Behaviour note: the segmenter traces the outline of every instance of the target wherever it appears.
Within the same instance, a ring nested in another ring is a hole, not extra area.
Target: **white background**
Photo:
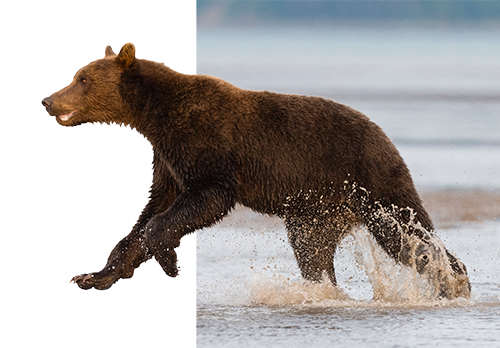
[[[135,44],[137,57],[165,63],[176,71],[195,74],[196,45],[195,0],[172,1],[125,1],[109,3],[102,1],[46,1],[10,2],[0,7],[1,50],[0,201],[1,265],[0,288],[0,347],[104,347],[161,346],[194,347],[196,342],[195,329],[195,235],[186,236],[177,252],[181,273],[177,278],[167,277],[155,261],[151,260],[137,269],[133,278],[120,281],[107,291],[82,290],[69,282],[72,276],[101,270],[115,245],[130,232],[147,201],[152,177],[152,152],[150,144],[138,133],[125,127],[87,124],[71,128],[61,127],[43,108],[41,100],[69,84],[77,70],[90,62],[103,57],[106,45],[111,45],[116,53],[127,41]]]

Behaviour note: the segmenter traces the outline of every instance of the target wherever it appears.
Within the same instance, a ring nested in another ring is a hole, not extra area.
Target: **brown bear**
[[[106,266],[99,272],[77,276],[72,279],[81,289],[107,289],[119,279],[132,277],[135,267],[154,256],[168,276],[178,275],[176,249],[184,235],[214,224],[228,214],[237,202],[262,214],[276,215],[284,219],[290,243],[303,277],[311,282],[320,282],[325,274],[336,285],[333,259],[338,242],[356,225],[364,225],[389,256],[434,280],[438,297],[469,296],[470,288],[465,266],[436,241],[432,222],[423,206],[406,165],[393,144],[380,128],[361,113],[349,107],[324,98],[243,90],[212,76],[180,74],[161,64],[135,57],[135,46],[126,43],[117,56],[108,45],[104,58],[93,62],[78,71],[70,85],[42,101],[48,112],[63,126],[74,126],[88,122],[113,123],[129,125],[145,136],[152,144],[154,172],[149,201],[129,235],[119,242],[109,256]],[[440,260],[442,270],[430,270],[434,260]]]

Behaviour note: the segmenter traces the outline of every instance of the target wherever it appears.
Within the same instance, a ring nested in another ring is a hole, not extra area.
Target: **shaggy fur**
[[[433,232],[433,225],[416,191],[408,170],[397,150],[381,129],[361,113],[347,106],[323,98],[252,91],[240,89],[220,79],[208,76],[180,74],[159,63],[135,58],[135,47],[127,43],[116,56],[108,45],[105,58],[92,63],[77,72],[72,84],[42,101],[48,111],[63,126],[73,126],[87,122],[115,123],[129,125],[145,136],[151,143],[154,151],[154,173],[149,202],[129,235],[115,247],[102,271],[72,278],[82,288],[107,289],[119,279],[131,277],[136,267],[153,256],[170,277],[178,274],[175,249],[184,235],[212,225],[224,217],[238,203],[264,214],[277,215],[284,218],[290,241],[303,277],[312,281],[321,281],[323,271],[336,283],[333,260],[337,243],[355,225],[366,225],[377,241],[390,256],[407,264],[412,262],[400,257],[403,246],[400,230],[390,221],[380,217],[381,208],[401,225],[408,224],[406,233],[423,238],[422,231],[409,224],[412,214],[425,230]],[[465,267],[448,253],[453,272],[465,274]]]

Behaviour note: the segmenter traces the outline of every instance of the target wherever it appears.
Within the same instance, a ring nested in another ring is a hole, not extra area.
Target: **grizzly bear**
[[[302,275],[308,281],[319,282],[328,277],[335,286],[334,256],[338,242],[355,226],[364,225],[389,256],[434,280],[438,297],[469,296],[470,288],[465,266],[436,241],[432,222],[419,197],[407,167],[395,147],[381,129],[361,113],[349,107],[324,98],[240,89],[218,78],[200,75],[186,75],[176,72],[161,64],[135,57],[135,46],[126,43],[117,56],[108,45],[104,58],[93,62],[78,71],[70,85],[42,101],[48,112],[62,126],[74,126],[89,122],[129,125],[145,136],[153,146],[153,178],[149,201],[129,235],[117,244],[102,271],[77,276],[72,279],[81,289],[107,289],[121,278],[130,278],[140,264],[154,257],[168,276],[174,277],[178,274],[176,249],[184,235],[214,224],[226,216],[237,203],[264,214],[275,215],[284,219],[290,243]],[[440,259],[442,269],[431,271],[431,264]]]

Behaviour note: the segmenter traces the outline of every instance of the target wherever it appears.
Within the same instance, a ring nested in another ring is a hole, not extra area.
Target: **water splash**
[[[345,268],[346,260],[354,261],[357,267],[364,271],[372,288],[373,294],[371,299],[362,300],[353,298],[339,286],[333,287],[325,273],[322,283],[310,283],[302,279],[292,280],[281,275],[269,277],[260,273],[254,274],[253,279],[249,282],[250,292],[250,304],[255,305],[278,306],[312,306],[331,307],[384,305],[389,306],[399,305],[410,306],[455,306],[470,305],[475,302],[469,299],[468,289],[464,296],[459,296],[466,286],[468,280],[465,275],[463,279],[451,284],[455,278],[447,261],[446,254],[443,244],[438,237],[426,231],[428,238],[437,248],[438,252],[428,264],[425,272],[419,273],[417,269],[417,262],[413,262],[410,266],[406,266],[393,260],[377,243],[372,235],[362,228],[357,228],[352,230],[349,237],[345,239],[340,247],[341,252],[348,253],[338,265]],[[406,252],[414,255],[421,242],[416,236],[405,236],[406,242],[410,247]],[[453,301],[442,297],[442,287],[444,283],[448,291],[454,291]],[[353,292],[354,297],[359,296],[359,288]]]
[[[396,206],[386,207],[379,206],[375,213],[377,220],[390,227],[396,229],[401,239],[401,247],[398,257],[402,264],[408,266],[409,271],[403,267],[400,273],[406,272],[409,279],[413,279],[415,285],[419,274],[425,279],[429,285],[425,287],[425,293],[420,292],[420,296],[431,299],[438,298],[446,298],[451,299],[461,297],[469,298],[471,289],[465,265],[446,250],[442,241],[433,231],[426,230],[416,218],[416,213],[410,208],[400,208]],[[407,223],[393,217],[399,215],[408,215]]]
[[[255,305],[278,306],[306,305],[313,306],[322,306],[340,301],[353,301],[341,288],[332,286],[329,279],[325,274],[321,283],[312,283],[304,280],[294,281],[281,275],[278,275],[271,278],[265,276],[261,274],[256,274],[251,284],[251,303]]]
[[[418,250],[422,245],[421,240],[414,236],[405,236],[405,245],[409,247],[406,251],[411,261],[409,267],[393,260],[381,249],[372,236],[363,229],[354,229],[351,234],[355,241],[358,257],[368,277],[373,290],[373,300],[396,303],[421,304],[426,302],[439,300],[443,297],[458,298],[469,298],[467,276],[456,281],[446,256],[446,252],[440,239],[436,236],[430,236],[432,242],[431,247],[437,246],[438,251],[433,253],[432,261],[425,265],[424,271],[418,269],[419,262],[415,261],[418,257]],[[453,296],[443,296],[443,291],[451,291]]]
[[[335,259],[335,266],[339,285],[335,288],[327,278],[321,283],[309,283],[300,277],[292,251],[286,240],[286,231],[283,222],[256,215],[250,215],[252,228],[237,225],[237,233],[233,224],[214,227],[213,231],[208,229],[200,234],[198,261],[202,267],[198,267],[198,295],[199,303],[244,306],[303,306],[326,307],[379,306],[423,306],[430,307],[473,305],[474,301],[460,297],[453,300],[439,299],[440,283],[430,276],[432,272],[418,272],[416,261],[407,267],[393,260],[364,228],[354,228],[339,246]],[[448,263],[443,263],[447,257],[440,257],[427,269],[446,270],[434,273],[451,275],[451,269]],[[418,247],[421,241],[414,236],[409,236],[405,244],[413,246],[405,251],[408,255],[423,254]],[[436,246],[440,254],[446,256],[441,240],[432,233],[423,230],[427,235],[424,239]],[[417,223],[414,228],[421,229]]]
[[[332,286],[327,276],[322,283],[313,283],[302,280],[292,280],[281,275],[269,277],[263,274],[255,274],[249,284],[250,293],[247,301],[238,305],[251,306],[288,307],[311,307],[330,308],[363,307],[377,308],[382,307],[399,307],[404,308],[427,307],[461,307],[475,305],[475,301],[470,299],[458,298],[452,300],[444,299],[439,300],[422,297],[423,288],[412,285],[413,280],[403,279],[406,275],[400,272],[398,277],[385,281],[377,279],[379,287],[377,297],[370,300],[364,300],[353,298],[343,289],[337,286]],[[425,281],[416,281],[422,285]]]

